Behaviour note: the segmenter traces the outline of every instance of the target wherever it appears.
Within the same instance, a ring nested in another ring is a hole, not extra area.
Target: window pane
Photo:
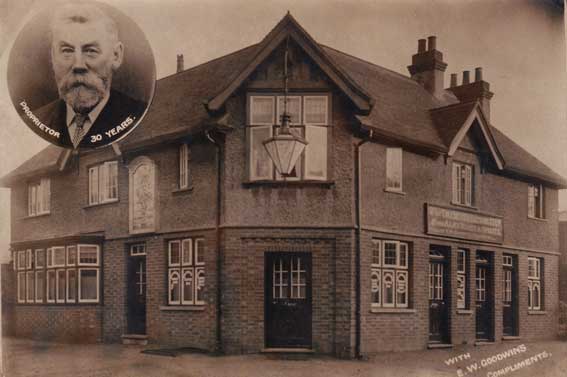
[[[465,258],[466,252],[463,250],[458,250],[457,253],[457,272],[464,273],[465,273]]]
[[[287,112],[291,117],[291,124],[296,125],[302,124],[301,115],[301,97],[295,96],[287,96]],[[278,103],[277,116],[276,120],[277,124],[281,124],[281,117],[283,113],[284,109],[284,97],[279,95],[278,99]]]
[[[65,266],[66,258],[66,256],[65,247],[54,247],[52,248],[53,258],[53,265],[56,266]]]
[[[253,127],[249,128],[250,142],[250,180],[265,179],[272,179],[273,163],[268,154],[263,144],[263,142],[272,136],[272,126],[266,127]]]
[[[396,271],[396,307],[407,307],[408,303],[408,273],[405,271]]]
[[[65,301],[66,289],[66,271],[64,270],[57,270],[56,275],[57,294],[56,301],[59,302],[63,302]]]
[[[379,241],[374,241],[374,243],[372,253],[372,264],[375,265],[380,266],[381,264],[381,242]]]
[[[405,243],[399,243],[399,257],[398,266],[402,268],[407,268],[408,266],[408,256],[407,258],[408,252],[408,245]]]
[[[383,288],[384,292],[383,297],[383,306],[394,306],[394,272],[389,270],[385,270],[382,272],[383,278]]]
[[[98,246],[94,245],[79,245],[78,252],[79,252],[79,256],[78,260],[80,265],[98,265]]]
[[[304,124],[312,124],[327,125],[328,123],[327,115],[328,115],[327,96],[304,96],[305,117]]]
[[[93,167],[89,169],[89,204],[95,204],[99,202],[99,195],[98,191],[99,185],[99,171],[98,167]]]
[[[98,286],[98,269],[80,269],[79,272],[79,284],[80,288],[79,295],[79,301],[98,301],[98,294],[97,290]]]
[[[182,144],[179,149],[179,188],[187,188],[189,185],[189,148],[187,144]]]
[[[196,287],[196,291],[195,302],[198,303],[204,303],[204,299],[205,277],[205,272],[203,267],[198,267],[200,268],[196,268],[196,284],[195,282]]]
[[[67,265],[75,265],[76,263],[76,246],[72,245],[74,246],[68,246],[67,249]]]
[[[255,125],[270,125],[274,124],[274,98],[270,96],[251,96],[250,99],[251,103],[250,116],[250,124]]]
[[[169,265],[178,265],[180,264],[181,252],[181,246],[180,241],[171,241],[169,244]]]
[[[36,268],[44,268],[45,266],[45,251],[42,249],[37,249],[39,250],[35,250],[35,254]]]
[[[309,144],[305,148],[304,155],[305,153],[305,178],[308,179],[325,180],[327,177],[327,128],[325,127],[308,126],[306,129],[306,138]]]
[[[47,273],[47,300],[51,302],[55,302],[56,286],[56,282],[55,271],[53,270],[48,270]]]
[[[402,148],[387,148],[386,152],[386,187],[389,189],[401,191],[402,189]]]
[[[194,286],[193,287],[194,273],[193,268],[187,268],[183,270],[183,304],[192,304],[193,300]]]
[[[371,300],[372,304],[378,304],[378,306],[381,302],[381,270],[377,269],[371,271]]]
[[[45,272],[43,271],[37,271],[36,274],[36,290],[35,292],[36,302],[43,302],[44,298],[45,290]]]
[[[25,272],[21,272],[19,273],[18,274],[18,302],[25,302],[26,292],[26,274]]]
[[[395,266],[397,262],[397,244],[394,242],[386,242],[388,241],[384,242],[384,265],[388,265]]]
[[[25,269],[26,267],[26,252],[24,251],[18,251],[18,269]]]
[[[27,297],[27,302],[33,302],[35,298],[34,296],[35,292],[34,293],[35,285],[35,281],[34,279],[35,275],[33,271],[29,271],[28,273],[27,271],[27,294],[26,299]]]
[[[466,289],[465,285],[466,279],[465,275],[461,274],[457,274],[457,308],[462,309],[466,308]]]
[[[205,263],[204,256],[204,251],[205,253],[204,246],[204,239],[198,239],[196,240],[195,241],[195,263],[198,265],[202,265]]]
[[[192,265],[192,246],[191,239],[186,239],[182,241],[182,261],[183,265]]]
[[[76,274],[76,270],[72,269],[68,269],[70,270],[67,270],[67,301],[70,302],[74,302],[76,299],[77,281]]]
[[[170,269],[169,272],[169,297],[168,295],[169,300],[169,304],[180,304],[180,288],[179,284],[180,282],[179,269]]]

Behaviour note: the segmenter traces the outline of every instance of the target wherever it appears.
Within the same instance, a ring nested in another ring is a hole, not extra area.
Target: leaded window
[[[542,258],[528,257],[528,310],[542,310]]]
[[[373,244],[371,258],[370,282],[371,286],[371,303],[373,307],[394,308],[407,308],[409,301],[409,278],[408,267],[409,263],[408,244],[404,242],[389,240],[373,240]]]
[[[204,294],[205,282],[204,239],[199,239],[188,238],[179,240],[171,240],[168,244],[168,297],[167,301],[169,305],[202,305],[205,303]]]

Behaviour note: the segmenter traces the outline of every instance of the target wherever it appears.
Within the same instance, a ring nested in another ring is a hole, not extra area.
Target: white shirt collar
[[[96,120],[109,99],[110,91],[105,94],[105,95],[101,101],[89,112],[88,117],[92,126]],[[72,107],[66,103],[66,123],[67,127],[70,127],[76,114]]]

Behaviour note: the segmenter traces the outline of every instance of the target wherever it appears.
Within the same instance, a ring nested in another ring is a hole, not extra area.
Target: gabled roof
[[[434,109],[431,110],[431,115],[436,125],[440,135],[448,149],[447,154],[452,157],[473,125],[475,124],[479,127],[482,134],[482,138],[491,154],[495,163],[500,171],[504,168],[504,161],[494,138],[489,124],[478,101],[472,101],[472,102],[456,104]]]
[[[261,42],[189,69],[158,80],[154,98],[148,112],[139,126],[120,142],[120,148],[124,151],[203,132],[212,127],[227,127],[229,121],[221,111],[222,105],[247,76],[248,72],[259,64],[289,34],[311,58],[353,102],[359,104],[356,116],[363,128],[374,131],[374,135],[388,140],[403,141],[435,153],[448,153],[451,148],[451,143],[478,106],[470,103],[461,103],[449,90],[438,99],[425,90],[421,85],[411,78],[315,42],[288,13]],[[561,188],[567,188],[567,182],[557,174],[493,127],[484,122],[487,140],[492,139],[500,156],[505,163],[504,171],[517,176],[536,179]],[[7,186],[20,179],[57,170],[62,148],[50,146],[1,179],[0,184]]]
[[[294,40],[304,51],[349,99],[352,101],[359,111],[365,112],[369,112],[372,106],[372,99],[359,84],[358,82],[349,77],[348,73],[346,72],[329,57],[321,47],[299,24],[288,11],[286,15],[259,44],[254,56],[243,69],[235,71],[239,72],[236,79],[229,81],[223,89],[208,101],[208,109],[212,111],[217,111],[223,106],[226,101],[244,82],[265,59],[288,37]]]

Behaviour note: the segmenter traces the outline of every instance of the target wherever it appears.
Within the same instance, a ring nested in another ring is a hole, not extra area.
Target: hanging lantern
[[[282,124],[280,132],[275,136],[268,139],[263,142],[265,148],[269,156],[274,163],[275,166],[278,173],[285,177],[290,175],[298,159],[303,152],[308,142],[304,139],[291,133],[289,129],[290,115],[284,112],[282,116]]]

